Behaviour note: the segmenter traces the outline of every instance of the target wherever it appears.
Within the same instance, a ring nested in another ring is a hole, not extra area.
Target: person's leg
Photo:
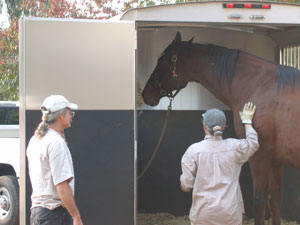
[[[31,217],[30,221],[31,225],[63,225],[64,218],[63,211],[58,208],[53,210],[50,210],[46,208],[41,207],[37,207],[31,210]]]
[[[36,209],[37,208],[33,208],[32,210],[31,208],[30,221],[30,225],[37,225],[36,220],[36,211],[35,213]]]

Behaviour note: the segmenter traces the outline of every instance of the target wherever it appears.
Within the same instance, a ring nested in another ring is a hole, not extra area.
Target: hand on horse
[[[255,112],[256,106],[251,102],[249,102],[245,104],[242,113],[241,111],[239,112],[240,116],[241,119],[243,124],[252,124],[252,120]]]

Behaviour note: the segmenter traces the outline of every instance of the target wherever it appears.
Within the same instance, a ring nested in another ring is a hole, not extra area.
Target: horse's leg
[[[270,172],[270,176],[269,195],[269,207],[271,214],[272,221],[272,225],[280,225],[280,211],[282,200],[282,193],[283,179],[284,169],[283,165],[278,165],[280,166],[274,166],[272,170]]]
[[[256,153],[251,159],[249,162],[250,164],[251,171],[253,182],[254,201],[255,217],[255,225],[264,225],[265,223],[265,210],[267,202],[267,195],[268,187],[269,173],[271,168],[270,163],[265,163],[265,161],[260,158],[259,158]]]

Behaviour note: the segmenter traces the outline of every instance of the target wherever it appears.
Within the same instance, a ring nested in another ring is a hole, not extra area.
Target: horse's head
[[[157,105],[162,97],[168,96],[169,97],[174,97],[180,90],[186,86],[188,82],[187,78],[182,75],[185,69],[184,59],[187,48],[182,48],[184,44],[185,46],[191,45],[193,38],[187,42],[182,42],[180,33],[178,31],[176,35],[172,42],[162,53],[158,60],[155,68],[146,84],[142,94],[144,100],[146,104],[153,106]],[[173,95],[173,91],[177,92]]]

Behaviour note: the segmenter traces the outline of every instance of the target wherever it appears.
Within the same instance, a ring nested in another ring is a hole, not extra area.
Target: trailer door
[[[114,23],[86,20],[73,20],[25,18],[20,21],[20,86],[21,165],[21,201],[20,208],[27,211],[20,210],[21,225],[29,224],[31,186],[28,177],[25,152],[29,140],[41,119],[40,105],[45,98],[52,94],[62,94],[69,100],[79,105],[71,128],[66,130],[66,138],[73,158],[75,173],[75,198],[85,224],[126,225],[135,224],[135,124],[135,62],[136,32],[134,22],[120,22]]]

